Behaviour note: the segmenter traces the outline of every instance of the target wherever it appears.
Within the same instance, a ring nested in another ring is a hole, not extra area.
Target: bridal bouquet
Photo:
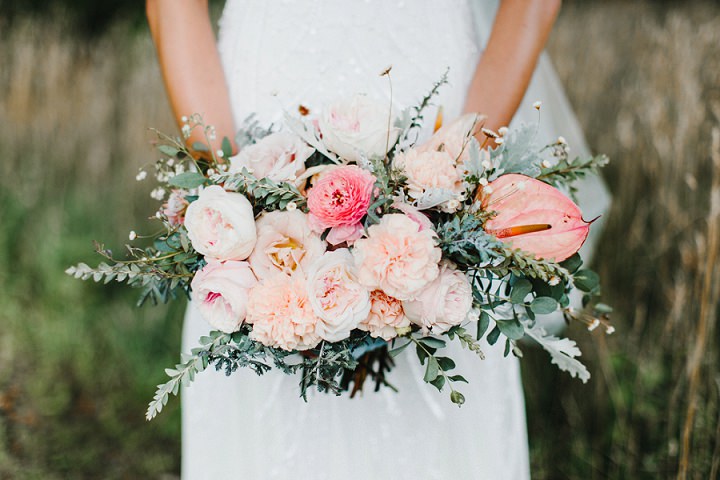
[[[424,368],[424,381],[441,390],[449,388],[451,401],[460,405],[466,400],[456,387],[467,379],[453,372],[456,363],[443,352],[448,342],[457,342],[482,358],[482,338],[490,345],[504,341],[505,354],[521,355],[517,343],[523,336],[536,340],[549,352],[552,362],[586,382],[590,374],[577,358],[581,353],[573,341],[548,334],[536,321],[536,316],[561,310],[567,318],[612,331],[605,318],[608,307],[591,301],[599,289],[597,274],[582,268],[578,252],[590,229],[577,206],[559,188],[572,192],[571,182],[605,164],[605,158],[571,159],[564,139],[539,150],[533,146],[535,127],[525,125],[514,131],[482,129],[483,117],[469,114],[436,129],[428,141],[417,142],[425,110],[443,82],[438,82],[420,104],[397,116],[388,105],[360,96],[335,103],[316,115],[302,107],[298,116],[287,115],[279,128],[263,129],[251,117],[237,136],[240,153],[231,157],[230,141],[223,139],[221,151],[209,151],[215,132],[196,115],[186,120],[180,139],[157,132],[162,159],[154,166],[159,185],[151,195],[162,203],[155,215],[163,229],[147,247],[127,246],[128,259],[117,259],[100,244],[96,250],[108,260],[94,269],[82,263],[66,271],[77,278],[125,282],[142,290],[140,301],[164,302],[186,294],[214,330],[167,372],[170,381],[159,386],[146,414],[149,420],[161,411],[170,396],[210,365],[229,374],[244,366],[261,375],[274,367],[287,374],[298,374],[302,398],[312,386],[322,391],[356,394],[368,377],[379,387],[392,387],[392,358],[412,346]],[[583,311],[571,309],[568,294],[573,287],[588,293]],[[208,140],[188,148],[185,141],[198,128]]]

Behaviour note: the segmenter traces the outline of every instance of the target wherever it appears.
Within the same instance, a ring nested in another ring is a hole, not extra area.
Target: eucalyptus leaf
[[[493,345],[497,342],[498,339],[501,332],[501,331],[497,324],[494,329],[489,333],[486,339],[488,343],[488,344]]]
[[[157,148],[162,154],[167,156],[170,157],[175,157],[179,153],[178,149],[169,145],[162,144],[164,145],[158,145]]]
[[[174,186],[181,188],[190,189],[196,188],[206,183],[207,179],[201,174],[197,172],[185,172],[175,176],[168,181],[168,184]]]
[[[424,377],[424,381],[429,383],[436,379],[440,371],[440,367],[435,357],[429,357]]]
[[[518,320],[514,319],[509,320],[497,320],[496,324],[500,331],[507,337],[513,340],[518,340],[524,336],[524,329]]]
[[[481,311],[478,322],[476,339],[479,341],[486,332],[489,327],[490,323],[490,315],[485,311]]]
[[[554,299],[550,297],[537,297],[531,302],[530,307],[535,314],[549,314],[554,312],[559,307],[558,302]]]
[[[514,304],[522,304],[525,298],[533,289],[533,285],[529,280],[525,279],[520,279],[512,286],[512,291],[510,295],[510,301]]]
[[[433,348],[443,348],[446,346],[446,342],[441,339],[433,337],[423,337],[417,340],[424,345]]]
[[[599,285],[599,276],[593,270],[584,269],[576,272],[573,276],[573,283],[575,287],[582,291],[587,292],[591,292],[595,290]]]

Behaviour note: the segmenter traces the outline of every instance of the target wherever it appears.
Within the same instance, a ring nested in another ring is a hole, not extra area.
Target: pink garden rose
[[[277,182],[287,182],[294,183],[305,171],[305,161],[313,154],[314,149],[309,146],[296,135],[288,132],[279,132],[268,135],[256,143],[244,148],[235,156],[230,158],[230,172],[238,172],[245,166],[256,178],[268,178]]]
[[[173,189],[170,194],[167,202],[162,206],[162,214],[165,215],[170,225],[175,226],[182,225],[184,221],[185,212],[189,203],[184,197],[189,193],[185,190],[177,189]]]
[[[250,338],[259,342],[266,346],[280,348],[288,351],[297,350],[306,350],[314,347],[322,340],[315,332],[319,319],[315,314],[308,298],[305,277],[298,272],[290,276],[278,274],[267,279],[255,286],[250,292],[248,303],[246,322],[253,325],[253,329],[250,334]]]
[[[444,333],[452,327],[458,325],[465,321],[472,307],[472,288],[464,273],[456,269],[450,262],[444,261],[441,265],[440,273],[435,280],[419,293],[416,299],[402,302],[405,313],[412,323],[422,327],[423,331],[435,334]]]
[[[441,258],[441,250],[436,245],[434,232],[428,229],[420,230],[418,224],[403,214],[388,214],[383,216],[379,224],[373,225],[368,229],[367,237],[356,241],[353,251],[360,283],[370,290],[380,289],[385,293],[400,300],[411,300],[424,288],[437,277],[439,271],[438,264]]]
[[[356,95],[351,100],[340,101],[325,107],[318,123],[323,142],[328,149],[347,162],[359,162],[363,156],[368,158],[385,156],[388,150],[394,146],[400,134],[400,128],[392,127],[395,119],[389,120],[389,105],[375,101],[363,95]]]
[[[579,207],[557,189],[541,181],[518,174],[508,174],[500,177],[485,187],[480,193],[483,210],[497,212],[497,215],[486,222],[484,230],[513,247],[532,254],[536,257],[559,262],[568,258],[578,251],[585,241],[589,233],[590,222],[584,221]]]
[[[326,171],[308,193],[309,222],[312,229],[319,233],[330,227],[331,229],[326,239],[331,245],[336,245],[346,241],[351,242],[359,238],[363,231],[361,220],[365,215],[370,204],[375,177],[367,171],[357,166],[350,165],[339,167]]]
[[[251,253],[256,243],[256,231],[253,208],[247,198],[239,193],[225,191],[221,186],[213,185],[202,190],[199,194],[199,198],[187,207],[184,224],[193,247],[207,258],[221,261],[228,260],[245,260]]]
[[[368,315],[358,326],[359,330],[368,331],[373,338],[382,338],[387,341],[391,340],[397,336],[397,328],[409,327],[410,321],[404,313],[401,301],[387,295],[380,290],[376,290],[370,293],[371,308]]]
[[[274,211],[265,213],[256,221],[257,235],[257,241],[254,249],[248,260],[258,279],[263,280],[278,273],[289,275],[299,269],[306,272],[311,263],[325,252],[326,244],[319,235],[310,229],[307,215],[297,209],[293,211]]]
[[[420,230],[433,230],[433,225],[430,219],[423,213],[415,207],[399,200],[396,200],[391,206],[404,214],[416,223],[417,223]]]
[[[319,320],[316,329],[316,333],[325,340],[335,342],[348,338],[351,331],[357,327],[360,322],[366,318],[370,309],[369,291],[358,283],[353,262],[353,257],[348,249],[343,248],[326,253],[314,261],[307,274],[308,295],[314,311]]]
[[[197,272],[191,283],[192,293],[192,300],[199,310],[203,318],[215,329],[228,333],[238,331],[246,316],[248,297],[248,292],[257,282],[247,262],[241,261],[233,261],[219,262],[211,261],[201,270]]]

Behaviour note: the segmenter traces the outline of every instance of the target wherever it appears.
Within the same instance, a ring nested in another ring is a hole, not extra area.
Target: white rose
[[[192,300],[199,310],[202,317],[213,327],[226,333],[231,333],[239,330],[246,317],[249,291],[257,282],[247,262],[229,261],[223,263],[211,261],[201,270],[197,272],[191,283],[192,293]]]
[[[319,120],[319,126],[323,142],[329,150],[335,153],[344,160],[351,162],[359,162],[362,152],[367,158],[384,156],[396,143],[400,133],[400,129],[393,127],[395,118],[390,112],[387,104],[374,101],[363,95],[356,95],[352,100],[339,102],[329,105],[323,112]],[[389,116],[393,116],[388,124]]]
[[[268,178],[277,182],[293,182],[305,172],[305,161],[314,153],[314,149],[309,146],[296,135],[285,132],[281,132],[268,135],[255,144],[245,147],[236,155],[230,158],[230,173],[239,172],[244,166],[258,178]]]
[[[453,326],[461,324],[467,317],[472,307],[472,288],[464,273],[457,270],[450,262],[444,261],[441,265],[440,275],[431,283],[413,300],[403,302],[403,307],[405,314],[412,323],[422,327],[423,331],[438,334],[445,332]]]
[[[199,198],[188,206],[185,216],[185,226],[188,231],[188,236],[195,250],[211,259],[220,260],[244,260],[251,254],[256,242],[256,230],[252,205],[243,194],[232,192],[227,192],[220,186],[214,185],[201,190]]]
[[[263,214],[257,221],[256,225],[258,238],[254,250],[248,260],[257,277],[261,280],[278,273],[289,275],[300,267],[306,271],[311,263],[325,252],[326,244],[319,236],[310,229],[307,220],[307,215],[298,210],[292,211],[274,211]]]
[[[316,333],[325,340],[333,342],[339,341],[349,337],[351,331],[357,327],[359,323],[367,318],[370,310],[370,292],[358,283],[353,263],[353,257],[348,249],[339,249],[325,254],[312,263],[307,275],[308,297],[314,311],[319,320],[316,326]]]

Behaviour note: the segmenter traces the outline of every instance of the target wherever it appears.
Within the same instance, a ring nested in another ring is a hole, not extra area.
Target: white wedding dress
[[[451,403],[447,391],[440,393],[422,381],[422,368],[411,349],[400,356],[389,378],[400,393],[384,389],[376,393],[369,386],[360,399],[313,393],[306,404],[299,398],[298,379],[273,371],[261,377],[243,370],[228,377],[211,369],[198,376],[191,386],[183,390],[183,435],[182,476],[189,480],[212,479],[463,479],[522,480],[530,477],[523,395],[518,360],[502,356],[503,345],[484,346],[485,361],[453,345],[451,354],[457,361],[457,371],[471,382],[457,385],[468,401],[461,409]],[[219,46],[231,95],[234,115],[238,124],[252,112],[265,124],[281,121],[283,111],[295,112],[300,104],[316,112],[324,103],[359,93],[388,100],[390,91],[387,78],[378,75],[392,64],[393,102],[400,108],[416,104],[449,67],[449,85],[444,86],[434,104],[442,105],[446,122],[460,115],[468,86],[492,22],[494,2],[477,2],[473,5],[461,0],[323,0],[309,1],[228,0],[221,20]],[[529,105],[536,99],[544,99],[544,135],[563,133],[569,140],[583,141],[546,59],[518,116],[538,114]],[[190,305],[185,321],[183,351],[189,351],[210,328]],[[428,117],[428,124],[434,123],[434,108]]]

